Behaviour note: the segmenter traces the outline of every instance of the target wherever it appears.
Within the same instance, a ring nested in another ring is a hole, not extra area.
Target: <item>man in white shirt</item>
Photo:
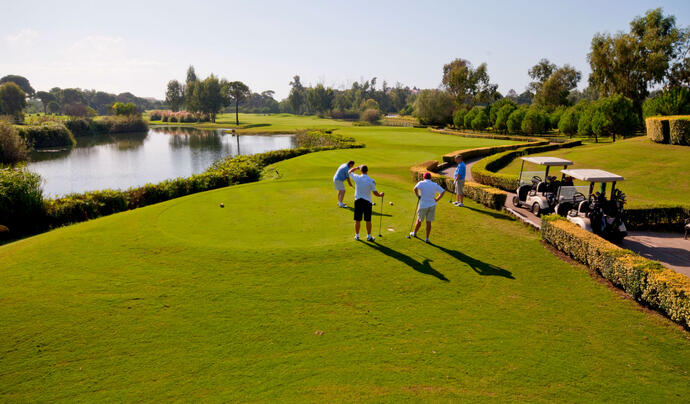
[[[360,236],[359,234],[362,217],[366,221],[367,241],[374,241],[374,237],[371,236],[371,230],[372,226],[371,222],[372,208],[371,192],[378,197],[383,197],[385,193],[376,191],[376,185],[374,180],[368,176],[368,167],[364,165],[351,168],[348,173],[355,183],[355,198],[354,209],[355,231],[355,240],[360,241]],[[363,173],[359,175],[352,172],[359,170]]]
[[[410,237],[415,237],[421,225],[422,221],[426,220],[426,237],[425,242],[429,244],[429,237],[431,230],[431,223],[435,218],[435,208],[438,201],[443,197],[445,190],[439,185],[431,180],[431,174],[428,172],[424,174],[424,179],[416,184],[414,188],[414,192],[419,199],[417,215],[418,216],[414,231],[410,233]],[[438,198],[435,194],[439,194]]]

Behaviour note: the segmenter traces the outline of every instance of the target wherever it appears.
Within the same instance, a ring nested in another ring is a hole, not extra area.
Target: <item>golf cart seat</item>
[[[537,193],[541,193],[546,192],[548,188],[548,184],[545,182],[540,182],[537,184],[536,191]]]
[[[589,201],[585,200],[582,200],[578,205],[577,213],[583,213],[585,214],[589,212]]]
[[[529,192],[531,188],[531,186],[529,185],[523,185],[519,187],[518,190],[517,194],[520,201],[525,201]]]

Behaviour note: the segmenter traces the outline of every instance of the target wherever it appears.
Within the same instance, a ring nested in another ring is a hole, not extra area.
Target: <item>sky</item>
[[[303,85],[322,84],[336,88],[349,87],[352,82],[377,77],[378,88],[383,82],[434,89],[440,85],[443,65],[457,58],[467,59],[475,66],[486,62],[491,80],[504,95],[510,88],[522,93],[530,80],[526,71],[544,57],[558,65],[571,64],[584,74],[579,86],[584,89],[590,71],[586,58],[594,34],[628,31],[630,21],[650,9],[662,7],[665,13],[674,15],[678,26],[690,27],[690,1],[609,0],[451,1],[270,1],[266,0],[238,1],[69,1],[0,0],[0,9],[3,16],[0,26],[0,76],[15,74],[27,77],[36,90],[76,87],[118,93],[129,91],[138,96],[163,99],[167,82],[173,79],[184,80],[187,67],[192,64],[200,78],[212,74],[233,81],[244,81],[254,93],[273,89],[278,100],[287,97],[293,75],[300,75]]]

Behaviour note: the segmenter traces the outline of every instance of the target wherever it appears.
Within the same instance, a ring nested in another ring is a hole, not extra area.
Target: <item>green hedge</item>
[[[492,146],[480,148],[468,149],[455,151],[444,155],[443,162],[454,163],[456,155],[461,155],[464,161],[471,159],[490,155],[505,151],[519,149],[519,148],[549,144],[549,142],[544,140],[545,141],[537,141],[517,144],[496,146]]]
[[[690,279],[662,266],[660,263],[646,259],[628,250],[623,249],[603,239],[556,215],[549,215],[542,219],[541,235],[543,239],[580,262],[595,270],[615,285],[621,288],[635,300],[658,310],[685,327],[690,329]]]
[[[457,136],[473,138],[481,138],[501,140],[523,141],[536,142],[541,142],[545,140],[544,138],[523,136],[505,135],[498,134],[480,133],[468,132],[455,130],[443,129],[429,129],[431,132],[443,134],[447,134]]]
[[[518,177],[514,175],[497,173],[497,171],[505,167],[517,157],[554,150],[562,148],[568,148],[578,146],[583,143],[579,140],[573,140],[562,143],[556,144],[539,145],[524,147],[517,150],[503,152],[486,158],[479,161],[474,164],[471,169],[473,179],[479,183],[495,187],[512,192],[517,188]]]
[[[474,182],[466,181],[463,190],[465,196],[482,204],[490,208],[498,210],[502,210],[505,205],[507,197],[507,193],[492,187],[480,184]],[[454,179],[434,173],[439,169],[439,162],[435,160],[430,160],[411,167],[411,173],[414,181],[421,181],[425,172],[430,172],[432,176],[432,180],[440,185],[450,192],[454,193]]]
[[[669,140],[671,144],[678,145],[690,145],[690,119],[674,119],[669,121]]]
[[[16,127],[20,136],[24,139],[29,146],[35,148],[64,147],[71,147],[75,145],[76,141],[72,133],[64,124],[56,122],[47,122],[40,125],[20,126]]]
[[[625,211],[626,215],[626,227],[630,230],[658,230],[683,231],[685,218],[690,218],[690,205],[642,205],[626,207]]]
[[[678,116],[664,116],[650,117],[645,120],[647,135],[649,139],[657,143],[671,144],[676,145],[690,145],[690,116],[680,115]]]
[[[216,161],[206,172],[189,177],[167,180],[157,184],[147,184],[143,186],[122,191],[118,190],[106,190],[67,195],[61,198],[45,200],[45,213],[46,219],[45,228],[52,228],[153,204],[187,195],[237,184],[259,181],[263,167],[279,161],[318,151],[348,148],[362,148],[363,144],[354,142],[354,139],[312,132],[309,136],[334,138],[340,141],[337,145],[306,147],[273,151],[249,156],[239,156]]]

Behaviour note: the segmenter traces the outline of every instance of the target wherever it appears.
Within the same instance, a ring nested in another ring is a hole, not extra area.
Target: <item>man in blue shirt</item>
[[[465,181],[466,171],[466,166],[463,160],[461,155],[457,155],[455,158],[457,165],[454,175],[455,190],[456,196],[456,201],[452,204],[459,207],[465,206],[463,204],[463,189]]]
[[[339,166],[333,178],[334,186],[337,191],[338,199],[338,207],[345,208],[348,206],[342,202],[345,194],[345,189],[344,182],[346,179],[351,188],[353,186],[349,175],[349,169],[353,167],[355,162],[351,160]]]

